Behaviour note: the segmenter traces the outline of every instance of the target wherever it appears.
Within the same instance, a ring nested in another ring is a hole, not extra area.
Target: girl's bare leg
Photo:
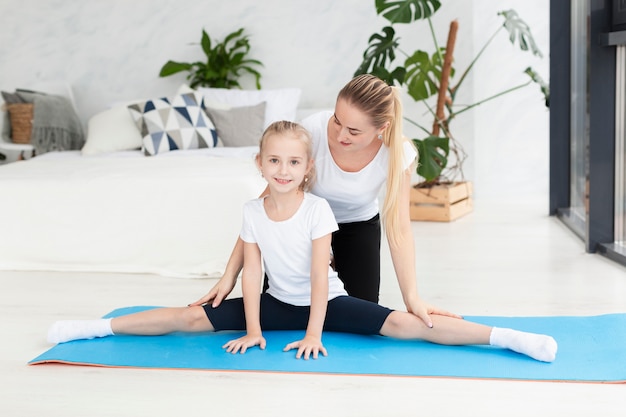
[[[433,324],[432,328],[427,327],[417,316],[407,313],[399,311],[393,311],[388,317],[384,323],[380,332],[382,335],[401,339],[419,339],[439,344],[450,345],[488,345],[491,331],[491,327],[461,319],[452,318],[447,316],[433,315],[431,317]]]
[[[461,319],[439,315],[432,315],[433,327],[429,328],[416,316],[405,312],[393,311],[384,323],[380,332],[383,335],[403,339],[418,339],[445,345],[491,345],[506,348],[524,354],[541,361],[550,362],[554,360],[557,348],[556,340],[549,336],[524,332],[508,329],[491,327]]]
[[[198,306],[190,307],[160,308],[140,312],[124,316],[117,317],[112,319],[111,324],[112,330],[114,334],[144,335],[161,335],[177,331],[188,332],[196,332],[213,331],[214,329],[202,307]]]
[[[214,331],[213,327],[206,315],[203,308],[199,306],[191,307],[169,308],[160,308],[131,314],[110,319],[84,320],[71,320],[59,321],[53,324],[48,333],[48,341],[54,343],[61,343],[81,339],[89,339],[117,334],[138,335],[161,335],[177,331],[191,332]]]

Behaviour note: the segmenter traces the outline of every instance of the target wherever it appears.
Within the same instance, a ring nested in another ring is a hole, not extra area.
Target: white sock
[[[92,339],[98,337],[103,337],[113,335],[111,327],[111,318],[107,319],[87,320],[65,320],[56,322],[49,328],[47,340],[51,343],[62,343],[74,340],[83,339]]]
[[[557,349],[557,342],[550,336],[540,334],[528,333],[506,328],[501,328],[493,327],[490,336],[490,345],[509,349],[514,351],[531,357],[539,361],[547,362],[551,362],[555,360]]]

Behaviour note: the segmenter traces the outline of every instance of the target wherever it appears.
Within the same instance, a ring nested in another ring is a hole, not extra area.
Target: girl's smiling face
[[[303,183],[305,177],[309,172],[312,162],[309,158],[307,152],[307,146],[305,142],[289,133],[278,133],[268,136],[264,144],[262,152],[257,158],[257,163],[261,171],[262,175],[267,182],[272,192],[283,193],[298,191]]]

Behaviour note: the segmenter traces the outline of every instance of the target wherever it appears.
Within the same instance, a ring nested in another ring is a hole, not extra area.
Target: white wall
[[[263,88],[298,87],[303,90],[301,107],[331,107],[341,86],[351,78],[360,61],[369,36],[383,27],[387,21],[375,15],[374,0],[232,0],[81,0],[0,0],[0,90],[11,91],[18,87],[26,88],[43,81],[66,81],[72,85],[79,113],[83,121],[115,102],[172,94],[184,80],[183,75],[159,79],[158,72],[167,60],[191,61],[202,58],[198,43],[203,27],[214,38],[220,39],[237,28],[244,27],[251,36],[252,56],[264,63],[262,83]],[[547,193],[548,150],[548,116],[537,90],[527,89],[482,107],[455,121],[454,131],[469,153],[464,175],[475,182],[477,197],[509,193],[512,186],[522,187],[521,194]],[[440,42],[445,42],[449,21],[456,17],[461,25],[455,56],[457,68],[469,62],[479,43],[500,24],[496,17],[496,11],[513,8],[529,23],[546,57],[536,66],[548,80],[548,2],[544,0],[445,0],[434,21]],[[487,54],[476,70],[480,76],[472,78],[458,101],[479,97],[514,78],[531,62],[530,54],[514,53],[503,33],[502,41]],[[426,23],[400,28],[401,44],[409,53],[416,48],[433,51]],[[423,109],[407,98],[405,108],[410,117],[426,120]],[[407,126],[409,137],[418,134]],[[248,80],[243,87],[252,88],[252,81]]]
[[[497,197],[524,198],[539,194],[545,197],[547,211],[549,184],[549,111],[538,86],[534,84],[530,86],[478,107],[472,115],[475,119],[475,144],[472,158],[474,162],[472,177],[482,197]],[[478,72],[491,75],[484,77],[475,77],[474,84],[476,98],[482,98],[525,82],[529,79],[523,72],[528,66],[534,67],[545,81],[549,82],[549,1],[497,1],[498,10],[514,9],[530,27],[539,48],[543,54],[543,58],[533,57],[530,52],[522,52],[517,47],[512,47],[505,33],[500,33],[476,68]],[[478,29],[482,26],[495,28],[501,21],[494,12],[494,2],[489,0],[475,0],[474,19],[476,27],[474,39],[485,39],[485,34]]]

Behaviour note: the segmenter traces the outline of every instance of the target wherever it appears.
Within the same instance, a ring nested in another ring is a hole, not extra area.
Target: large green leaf
[[[445,137],[440,137],[430,136],[424,139],[413,139],[413,142],[417,148],[419,154],[417,172],[420,176],[424,178],[426,182],[430,182],[436,180],[440,175],[442,171],[447,165],[448,161],[447,158],[449,154],[449,139]]]
[[[187,63],[183,63],[172,61],[171,60],[165,63],[160,71],[159,76],[164,77],[183,71],[187,71],[191,68],[191,64]]]
[[[227,35],[223,42],[224,45],[226,45],[230,42],[234,40],[236,41],[238,37],[247,40],[247,36],[244,36],[243,33],[244,29],[242,28],[241,28]]]
[[[525,51],[530,50],[535,56],[544,57],[536,44],[529,27],[518,15],[516,11],[511,9],[506,11],[498,12],[498,15],[502,16],[506,19],[502,26],[509,32],[509,40],[514,45],[516,40],[519,42],[520,49]]]
[[[408,88],[409,95],[416,101],[424,100],[438,93],[442,69],[442,61],[441,57],[445,54],[445,48],[440,48],[440,53],[434,53],[431,58],[426,52],[419,50],[417,51],[405,61],[406,72],[405,82]]]
[[[382,33],[376,33],[371,36],[368,41],[368,46],[363,55],[363,61],[355,73],[354,76],[362,74],[371,73],[372,68],[386,68],[396,58],[395,49],[398,45],[398,40],[395,36],[395,32],[393,28],[389,26],[382,28]]]
[[[205,30],[203,28],[202,33],[201,42],[201,46],[206,56],[209,57],[211,53],[212,48],[211,47],[211,40],[209,36]]]
[[[406,71],[404,67],[397,67],[391,72],[385,68],[381,67],[374,67],[368,72],[371,74],[379,78],[384,81],[389,85],[402,85],[404,81],[405,77]],[[358,73],[354,76],[359,75]]]
[[[428,18],[440,8],[441,4],[439,0],[376,0],[375,4],[376,6],[377,14],[381,15],[393,24],[396,23],[410,23],[417,20]]]

